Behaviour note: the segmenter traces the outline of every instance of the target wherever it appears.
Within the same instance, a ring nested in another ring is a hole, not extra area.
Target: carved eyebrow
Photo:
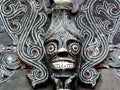
[[[58,43],[58,41],[54,39],[47,39],[47,41],[46,39],[44,43],[46,44],[50,42],[54,42]]]
[[[80,44],[82,43],[78,40],[71,39],[66,42],[68,43],[75,42]]]

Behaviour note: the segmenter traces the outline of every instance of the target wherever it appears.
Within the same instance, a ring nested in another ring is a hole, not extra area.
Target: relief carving
[[[98,0],[0,0],[0,18],[7,34],[12,38],[13,42],[13,46],[9,47],[13,54],[8,53],[9,49],[3,49],[7,46],[0,46],[0,53],[3,53],[0,61],[0,83],[2,83],[10,78],[13,74],[16,69],[20,68],[24,65],[27,65],[27,67],[30,67],[29,71],[27,75],[33,87],[35,87],[43,83],[46,83],[50,77],[54,86],[55,90],[77,90],[78,79],[82,82],[86,84],[90,84],[94,87],[96,85],[97,81],[100,76],[100,72],[97,71],[96,66],[100,64],[107,56],[110,50],[109,45],[111,43],[114,36],[118,29],[120,18],[120,0],[102,0],[104,1]],[[10,66],[6,65],[5,60]],[[3,57],[8,54],[7,58]],[[7,70],[9,67],[10,71]]]

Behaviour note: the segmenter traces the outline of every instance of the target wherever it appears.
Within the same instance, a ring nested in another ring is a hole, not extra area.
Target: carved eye
[[[52,54],[56,52],[57,48],[57,43],[53,42],[50,42],[47,46],[47,50],[48,54]]]
[[[69,46],[69,52],[73,54],[78,54],[80,50],[80,46],[79,43],[77,43],[73,42],[75,43],[70,43]]]

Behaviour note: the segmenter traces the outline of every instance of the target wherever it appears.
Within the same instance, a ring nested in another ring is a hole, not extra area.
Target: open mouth
[[[55,69],[59,70],[60,69],[64,69],[62,70],[69,69],[73,69],[75,67],[75,63],[74,60],[66,58],[57,58],[59,59],[52,60],[52,68]]]

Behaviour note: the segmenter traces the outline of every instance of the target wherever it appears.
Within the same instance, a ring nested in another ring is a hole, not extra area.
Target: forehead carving
[[[78,30],[74,22],[66,17],[67,16],[63,16],[64,18],[62,20],[58,19],[53,19],[49,28],[46,33],[45,38],[46,40],[51,37],[53,37],[53,35],[57,34],[61,35],[59,34],[63,35],[62,32],[64,33],[68,32],[69,34],[74,35],[74,37],[80,38],[80,30]],[[66,36],[68,35],[63,34]],[[62,16],[61,17],[62,19]]]
[[[46,42],[48,42],[54,40],[58,40],[60,42],[67,42],[69,40],[74,40],[78,42],[79,42],[79,40],[67,30],[62,26],[59,27],[55,30],[57,31],[52,34],[51,35],[50,37],[46,38]]]
[[[71,24],[71,27],[70,25],[68,26],[67,27],[64,23],[64,25],[60,24],[60,25],[54,28],[53,27],[49,27],[51,28],[47,31],[45,37],[46,35],[45,40],[46,41],[50,39],[58,39],[58,38],[62,40],[62,41],[66,39],[71,39],[69,38],[77,40],[79,39],[80,41],[80,36],[79,31],[75,26]]]

